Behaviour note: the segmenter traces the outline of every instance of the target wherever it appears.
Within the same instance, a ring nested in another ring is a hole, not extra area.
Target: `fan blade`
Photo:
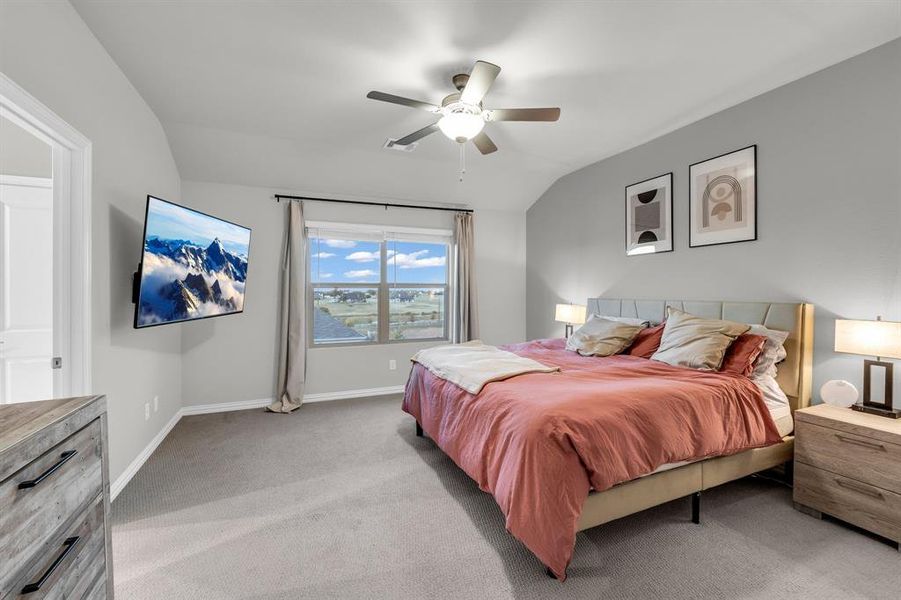
[[[441,109],[437,106],[429,103],[377,91],[371,91],[367,94],[367,98],[406,106],[420,109],[435,113]]]
[[[498,121],[541,121],[550,122],[557,121],[560,116],[560,108],[524,108],[520,109],[493,109],[485,111],[487,114],[486,120],[495,122]]]
[[[474,144],[483,155],[492,153],[498,150],[498,148],[486,133],[483,131],[472,139]]]
[[[395,142],[396,145],[407,145],[417,141],[439,130],[437,123],[434,123],[410,134],[400,139]]]
[[[461,93],[460,100],[461,102],[474,105],[479,104],[497,77],[501,69],[499,66],[483,61],[477,61],[474,66],[470,74],[468,81]]]

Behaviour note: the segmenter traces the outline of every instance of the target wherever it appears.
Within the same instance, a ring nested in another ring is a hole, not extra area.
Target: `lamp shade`
[[[586,306],[573,304],[556,304],[555,319],[556,321],[570,324],[581,324],[585,322],[586,318]]]
[[[835,342],[834,351],[839,352],[901,359],[901,322],[852,320],[835,320]]]

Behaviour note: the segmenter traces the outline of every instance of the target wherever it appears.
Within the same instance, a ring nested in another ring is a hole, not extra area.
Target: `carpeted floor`
[[[116,592],[118,600],[145,599],[451,598],[815,598],[820,599],[897,598],[901,584],[901,554],[890,545],[829,520],[819,521],[793,510],[788,488],[760,479],[745,479],[705,493],[700,526],[689,522],[689,500],[680,500],[579,534],[569,579],[563,584],[547,578],[540,563],[505,531],[500,509],[429,440],[415,437],[412,419],[400,411],[398,397],[310,404],[291,416],[254,410],[184,418],[113,504],[113,538]]]

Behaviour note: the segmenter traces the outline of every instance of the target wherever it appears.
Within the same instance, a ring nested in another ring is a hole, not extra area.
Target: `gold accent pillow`
[[[573,333],[567,341],[566,350],[575,351],[584,356],[609,356],[619,353],[632,344],[633,340],[644,327],[640,325],[630,324],[592,315],[586,323]]]
[[[658,350],[652,355],[651,359],[677,366],[682,366],[700,370],[717,371],[720,367],[726,352],[735,339],[750,329],[749,325],[728,321],[705,319],[668,306],[666,323]]]

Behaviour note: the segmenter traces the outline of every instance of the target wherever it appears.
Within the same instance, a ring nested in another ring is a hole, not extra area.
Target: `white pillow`
[[[757,335],[765,336],[767,339],[759,356],[755,361],[751,377],[765,376],[776,377],[777,373],[777,364],[786,358],[787,354],[783,344],[789,335],[789,332],[778,330],[769,329],[762,325],[756,324],[751,326],[749,333]]]
[[[574,332],[567,341],[566,350],[575,351],[584,356],[610,356],[621,352],[630,345],[643,327],[592,315],[587,322]]]
[[[650,321],[638,318],[620,317],[610,316],[606,315],[592,314],[591,317],[595,317],[632,325],[638,325],[644,327],[650,327]]]
[[[752,382],[760,389],[767,407],[771,410],[785,406],[790,406],[789,399],[779,385],[774,377],[766,375],[752,376]]]

